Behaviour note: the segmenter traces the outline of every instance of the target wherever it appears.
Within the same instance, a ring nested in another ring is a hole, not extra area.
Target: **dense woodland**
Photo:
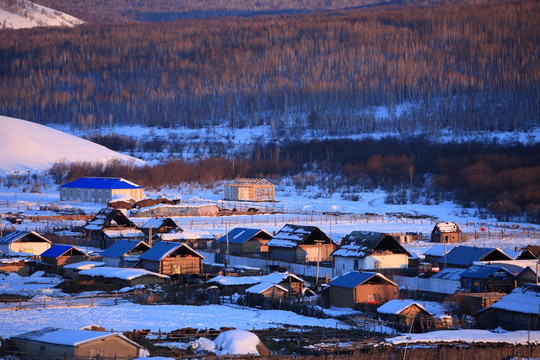
[[[228,17],[160,23],[88,25],[73,29],[35,29],[0,32],[0,110],[2,114],[42,123],[63,123],[85,128],[98,128],[106,124],[136,124],[203,128],[225,123],[232,128],[271,124],[275,138],[286,136],[298,138],[308,130],[314,135],[345,135],[383,131],[436,133],[440,129],[449,128],[456,132],[525,129],[539,125],[540,103],[540,8],[536,0],[473,5],[415,6],[391,6],[312,14],[248,17]],[[381,121],[365,110],[367,106],[388,105],[391,117]],[[410,110],[402,114],[396,110],[400,104],[411,104]]]

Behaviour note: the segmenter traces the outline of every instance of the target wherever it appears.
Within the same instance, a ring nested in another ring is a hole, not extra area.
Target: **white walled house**
[[[139,200],[144,198],[144,189],[140,186],[122,178],[87,177],[84,177],[60,186],[59,188],[60,194],[60,201],[85,201],[105,204],[109,201],[116,195],[122,195],[127,196],[135,200]]]
[[[334,267],[338,274],[343,274],[355,270],[371,269],[390,268],[399,268],[408,267],[408,260],[411,255],[394,237],[388,234],[384,233],[357,231],[353,231],[342,239],[337,248],[332,254],[334,261]]]
[[[37,255],[39,255],[48,249],[52,246],[52,242],[44,237],[33,231],[14,231],[0,238],[0,253],[6,254],[19,253],[27,253]]]

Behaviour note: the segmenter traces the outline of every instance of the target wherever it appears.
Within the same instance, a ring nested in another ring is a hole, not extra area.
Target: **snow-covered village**
[[[0,0],[0,360],[346,359],[391,360],[540,359],[540,8],[537,0],[339,0],[233,0]]]

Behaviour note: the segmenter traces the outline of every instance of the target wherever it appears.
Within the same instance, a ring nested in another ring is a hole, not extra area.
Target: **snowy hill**
[[[81,161],[94,162],[106,162],[113,159],[117,159],[127,162],[131,162],[135,165],[145,165],[144,161],[116,152],[97,144],[57,130],[38,124],[10,117],[0,116],[0,165],[0,172],[29,171],[39,171],[49,169],[55,161],[77,162]]]
[[[27,0],[2,0],[0,3],[0,29],[4,29],[8,28],[15,29],[28,28],[42,26],[56,26],[73,27],[84,23],[84,21],[59,11],[36,4]]]

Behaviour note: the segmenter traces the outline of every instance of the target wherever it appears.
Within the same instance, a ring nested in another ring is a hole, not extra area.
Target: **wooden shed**
[[[461,230],[456,223],[452,222],[438,222],[435,226],[431,234],[431,241],[441,243],[459,243],[464,241]]]
[[[257,254],[262,252],[267,253],[268,249],[266,245],[272,238],[272,235],[266,231],[261,229],[239,228],[234,228],[228,232],[228,233],[217,240],[219,250],[221,254],[241,255],[252,254]]]
[[[25,355],[24,357],[48,359],[52,360],[77,359],[85,358],[90,359],[108,358],[113,359],[124,360],[138,358],[141,354],[141,346],[121,334],[117,333],[83,330],[51,328],[46,328],[29,332],[9,338],[17,347],[20,353]]]
[[[377,308],[377,312],[381,320],[393,322],[392,323],[396,326],[398,331],[405,332],[414,332],[416,333],[429,331],[433,324],[432,316],[420,303],[409,300],[399,300],[395,299],[389,301]]]
[[[175,231],[179,228],[178,224],[170,217],[165,217],[161,218],[151,218],[138,228],[143,231],[146,236],[149,236],[150,231],[152,232],[152,236],[155,234],[169,233]]]
[[[186,244],[171,242],[160,242],[139,256],[139,266],[150,271],[171,276],[177,275],[194,274],[201,274],[203,270],[202,260],[205,258]]]
[[[274,300],[278,300],[287,298],[288,292],[285,288],[279,285],[270,283],[260,283],[246,289],[246,293],[252,296],[258,296]]]
[[[47,271],[54,272],[56,273],[60,271],[63,265],[81,262],[84,261],[89,260],[89,256],[75,246],[62,244],[54,244],[49,249],[42,253],[40,257],[42,262],[47,266]]]
[[[352,271],[337,278],[329,283],[329,306],[343,307],[357,309],[359,304],[372,304],[370,305],[382,304],[397,297],[398,285],[379,273]]]
[[[305,263],[321,261],[331,261],[331,253],[335,250],[336,246],[334,242],[321,230],[317,227],[313,226],[307,226],[287,224],[278,231],[278,232],[266,245],[268,246],[269,258],[273,260],[278,260],[286,262]]]
[[[39,255],[48,249],[52,246],[52,242],[46,238],[33,231],[14,231],[0,238],[0,256],[4,256],[8,254],[19,253],[25,253]]]
[[[249,201],[260,202],[275,201],[275,185],[264,179],[238,178],[225,185],[224,190],[224,200],[235,201]]]

